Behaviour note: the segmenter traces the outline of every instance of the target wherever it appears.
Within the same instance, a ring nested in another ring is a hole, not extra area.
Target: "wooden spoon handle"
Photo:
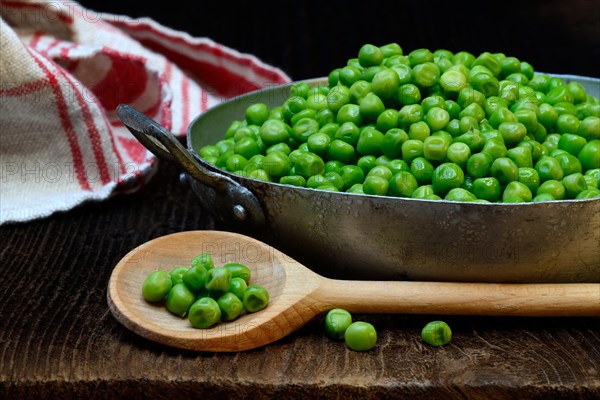
[[[516,284],[470,283],[389,281],[391,282],[351,281],[324,279],[314,297],[325,309],[340,307],[352,312],[377,313],[451,314],[464,315],[524,316],[600,316],[600,283],[546,284]]]

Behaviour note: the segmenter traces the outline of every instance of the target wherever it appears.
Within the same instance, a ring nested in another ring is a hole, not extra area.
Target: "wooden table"
[[[199,229],[227,229],[218,224],[200,207],[191,191],[179,183],[178,172],[174,166],[163,164],[148,186],[134,194],[118,196],[101,203],[93,203],[35,222],[0,227],[0,398],[36,399],[45,398],[159,399],[166,398],[306,398],[515,399],[600,398],[600,318],[501,318],[451,317],[445,319],[454,330],[454,341],[442,348],[431,348],[420,341],[420,329],[435,316],[356,315],[356,318],[374,323],[379,333],[378,345],[372,352],[360,353],[348,350],[343,343],[331,341],[325,336],[321,318],[317,319],[291,336],[260,349],[232,354],[199,353],[162,346],[138,336],[125,328],[109,312],[106,297],[108,279],[116,262],[132,248],[152,238],[177,231]]]

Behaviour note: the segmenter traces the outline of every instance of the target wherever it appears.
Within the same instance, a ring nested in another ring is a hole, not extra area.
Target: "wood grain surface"
[[[442,317],[453,328],[454,340],[443,348],[430,348],[420,340],[420,330],[427,322],[441,317],[434,315],[378,315],[356,314],[355,319],[372,322],[380,334],[374,351],[359,353],[348,350],[343,343],[331,341],[325,336],[321,316],[290,336],[260,349],[237,353],[212,353],[181,350],[164,346],[138,336],[119,323],[109,311],[106,299],[108,280],[114,266],[131,249],[155,237],[184,230],[199,229],[228,229],[214,221],[198,204],[193,194],[179,184],[177,169],[164,163],[148,186],[136,194],[116,197],[106,202],[86,204],[75,210],[35,222],[3,226],[0,232],[0,398],[17,399],[98,399],[229,398],[300,398],[523,399],[590,399],[600,397],[600,318]]]

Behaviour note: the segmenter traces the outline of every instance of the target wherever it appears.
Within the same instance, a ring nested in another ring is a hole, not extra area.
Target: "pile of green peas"
[[[234,174],[260,180],[315,189],[382,196],[410,197],[420,199],[489,202],[523,202],[600,197],[600,101],[586,92],[581,84],[535,72],[529,63],[501,53],[484,52],[477,56],[465,51],[454,53],[444,50],[417,49],[405,55],[399,44],[392,43],[380,47],[369,44],[362,46],[356,58],[349,59],[346,65],[330,72],[327,85],[310,87],[305,81],[292,84],[290,97],[281,105],[270,109],[264,103],[254,103],[247,108],[244,120],[233,121],[220,142],[200,148],[198,153],[206,161]]]
[[[269,303],[269,293],[263,286],[250,284],[251,270],[246,266],[239,263],[228,263],[216,268],[210,253],[204,253],[192,258],[191,267],[185,266],[178,266],[168,272],[163,270],[154,271],[144,281],[142,285],[142,296],[146,301],[155,303],[164,301],[167,309],[172,313],[182,318],[186,316],[193,328],[209,328],[219,322],[226,322],[233,321],[244,313],[251,313],[264,309]]]

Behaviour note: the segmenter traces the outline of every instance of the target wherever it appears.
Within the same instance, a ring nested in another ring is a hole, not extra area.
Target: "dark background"
[[[225,1],[163,2],[104,0],[84,0],[79,3],[92,10],[138,17],[149,17],[166,26],[197,36],[206,37],[245,53],[253,54],[263,61],[282,69],[294,80],[327,75],[334,68],[345,65],[347,59],[355,56],[363,43],[379,45],[394,42],[400,44],[406,54],[412,50],[424,47],[431,49],[446,48],[454,52],[465,50],[477,55],[483,51],[501,52],[531,63],[536,71],[574,74],[599,77],[600,67],[600,1],[596,0],[470,1],[323,1],[237,2]]]

